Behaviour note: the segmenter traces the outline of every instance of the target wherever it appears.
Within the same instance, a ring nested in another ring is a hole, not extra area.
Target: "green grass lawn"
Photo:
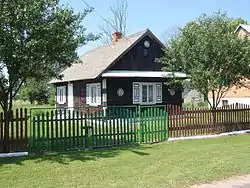
[[[13,112],[15,116],[15,114],[17,109],[23,108],[24,109],[26,108],[29,116],[32,108],[32,113],[34,114],[38,114],[38,113],[42,114],[40,113],[50,111],[55,108],[54,107],[54,106],[47,104],[37,105],[39,104],[30,104],[29,102],[23,101],[14,101],[13,106]],[[0,112],[3,112],[2,108],[0,108]]]
[[[14,101],[13,108],[14,109],[25,108],[29,109],[34,108],[51,108],[55,107],[48,104],[44,104],[40,105],[36,104],[30,104],[29,102],[23,101]]]
[[[160,187],[186,187],[193,184],[229,177],[235,175],[250,173],[250,163],[248,162],[250,157],[250,135],[243,135],[239,136],[232,136],[214,139],[204,140],[196,140],[169,142],[153,145],[147,145],[127,148],[72,152],[61,154],[5,159],[0,159],[0,183],[1,187],[14,187],[18,188],[39,187],[84,187],[88,188],[95,187],[119,187],[123,188],[138,187]]]

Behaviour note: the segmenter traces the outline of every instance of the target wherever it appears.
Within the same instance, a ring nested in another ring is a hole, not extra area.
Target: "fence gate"
[[[64,151],[74,149],[78,149],[95,148],[115,146],[128,145],[142,143],[152,143],[167,140],[168,136],[167,125],[167,114],[165,106],[108,106],[105,115],[101,108],[92,112],[88,110],[83,112],[79,111],[53,110],[40,114],[30,113],[32,117],[30,127],[30,138],[29,142],[30,152],[53,151]]]
[[[140,106],[139,109],[139,118],[140,128],[139,132],[140,140],[141,143],[152,143],[164,141],[168,139],[168,118],[166,110],[166,107],[162,105],[163,106]]]
[[[53,151],[64,151],[74,149],[78,149],[97,148],[104,147],[125,145],[137,143],[137,137],[136,106],[112,107],[107,107],[106,115],[103,114],[102,108],[91,111],[87,110],[83,112],[81,111],[52,110],[38,114],[32,113],[33,115],[30,126],[30,144],[29,142],[30,152]]]

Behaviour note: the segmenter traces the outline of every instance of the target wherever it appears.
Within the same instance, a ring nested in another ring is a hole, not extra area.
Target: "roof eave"
[[[190,77],[186,74],[181,72],[177,72],[161,71],[109,71],[107,72],[102,74],[102,77],[106,78],[129,77],[141,77],[158,78],[186,78]]]
[[[235,34],[239,29],[240,27],[241,29],[242,25],[241,25],[237,26],[237,27],[234,32]]]

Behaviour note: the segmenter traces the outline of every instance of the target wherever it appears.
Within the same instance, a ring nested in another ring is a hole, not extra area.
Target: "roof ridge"
[[[148,31],[149,31],[148,27],[147,29],[142,30],[127,36],[128,37],[124,37],[120,40],[125,40],[123,39],[127,40],[132,37],[138,36],[138,35],[146,33]],[[91,52],[92,52],[101,48],[107,47],[113,45],[113,43],[108,43],[110,44],[105,44],[92,49],[86,52],[79,56],[79,58],[80,58]]]
[[[128,38],[136,36],[140,34],[147,33],[145,32],[149,31],[148,27],[147,29],[144,29],[135,33],[132,34],[124,38]]]

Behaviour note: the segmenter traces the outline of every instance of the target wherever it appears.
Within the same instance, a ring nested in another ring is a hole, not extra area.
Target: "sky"
[[[188,22],[194,20],[203,13],[210,15],[219,10],[226,12],[229,17],[237,18],[240,17],[250,22],[250,0],[128,0],[128,14],[127,33],[128,35],[148,28],[161,40],[163,40],[163,36],[165,32],[170,32],[175,28],[183,26]],[[83,24],[87,29],[86,33],[91,32],[95,34],[100,33],[99,26],[104,23],[104,20],[99,17],[98,14],[107,19],[111,16],[108,6],[116,4],[116,0],[85,0],[89,5],[95,8],[96,12],[95,11],[89,14],[84,20]],[[81,11],[88,7],[80,0],[61,0],[61,4],[67,4],[77,12]],[[96,41],[88,44],[78,49],[78,55],[80,55],[87,51],[97,47],[100,45],[100,41]]]

